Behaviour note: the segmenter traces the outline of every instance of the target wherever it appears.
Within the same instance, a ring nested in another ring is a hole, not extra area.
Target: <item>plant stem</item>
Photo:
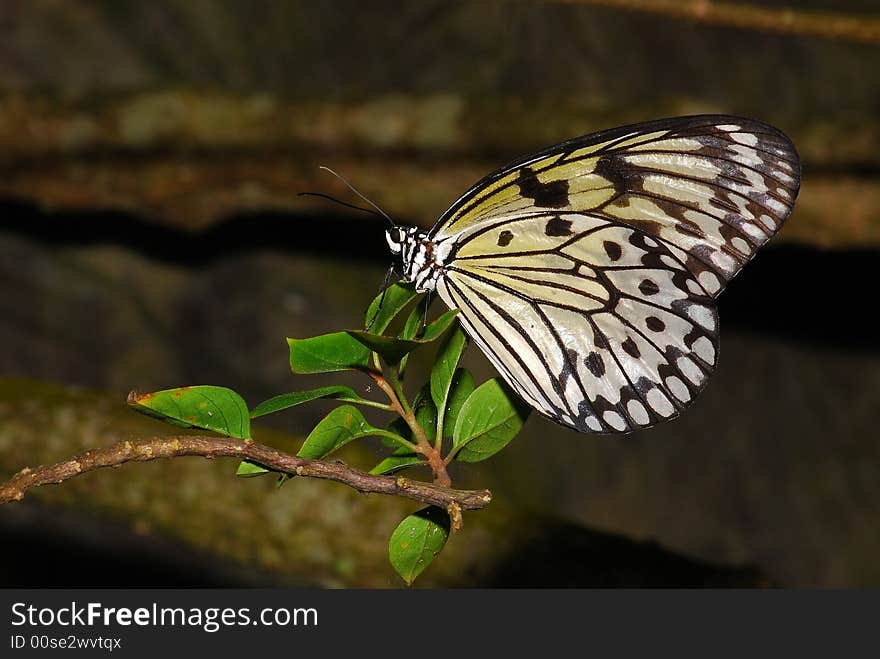
[[[425,457],[434,475],[434,482],[439,486],[448,487],[452,484],[440,451],[435,448],[427,438],[424,430],[418,422],[406,397],[395,369],[391,367],[379,373],[371,371],[370,375],[389,398],[392,408],[404,419],[411,431],[416,442],[415,451]]]
[[[356,399],[344,397],[341,397],[335,400],[342,402],[346,402],[350,403],[378,409],[385,411],[393,412],[394,410],[391,405],[367,399],[358,398]]]

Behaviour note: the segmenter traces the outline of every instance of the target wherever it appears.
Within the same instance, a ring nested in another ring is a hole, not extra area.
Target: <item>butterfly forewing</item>
[[[777,130],[754,121],[724,116],[701,116],[664,120],[616,129],[569,141],[513,164],[485,178],[455,203],[432,230],[431,239],[449,251],[436,289],[448,306],[461,309],[462,324],[518,394],[547,416],[582,431],[621,432],[648,426],[675,415],[694,400],[714,368],[718,352],[718,320],[713,298],[785,220],[797,194],[800,173],[797,155],[789,140]]]

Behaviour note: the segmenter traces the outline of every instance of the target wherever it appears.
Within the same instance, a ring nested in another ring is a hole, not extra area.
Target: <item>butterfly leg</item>
[[[430,290],[426,293],[424,301],[423,322],[423,331],[427,326],[427,322],[428,312],[431,302],[432,302],[431,297],[433,291]]]
[[[396,264],[392,263],[392,264],[387,271],[381,288],[381,297],[376,312],[365,328],[368,332],[370,330],[379,314],[383,305],[386,293],[391,284],[396,268]]]

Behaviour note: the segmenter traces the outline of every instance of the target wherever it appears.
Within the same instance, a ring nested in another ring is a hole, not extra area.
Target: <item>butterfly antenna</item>
[[[383,216],[371,208],[367,208],[346,202],[327,194],[316,192],[299,192],[296,196],[312,196],[322,198],[346,207],[364,212],[379,217]]]
[[[383,217],[388,221],[392,228],[396,228],[396,225],[390,216],[376,204],[360,192],[345,178],[330,168],[325,166],[321,166],[318,168],[328,172],[336,177],[343,183],[355,194],[361,199],[367,203],[379,213]]]

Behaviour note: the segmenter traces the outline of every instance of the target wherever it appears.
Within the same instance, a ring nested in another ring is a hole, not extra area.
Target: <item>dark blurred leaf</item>
[[[245,439],[250,437],[250,419],[246,403],[237,393],[225,387],[209,386],[190,386],[144,394],[130,393],[127,401],[135,410],[181,427],[206,429],[228,436]]]
[[[291,370],[296,374],[307,374],[324,373],[352,369],[360,369],[368,367],[370,356],[370,350],[346,332],[338,332],[304,339],[287,339],[290,351],[290,362]]]
[[[440,508],[431,506],[406,517],[393,532],[389,542],[389,558],[393,567],[408,585],[412,585],[417,576],[431,563],[444,547],[450,531],[450,520],[446,511]]]
[[[387,425],[385,430],[393,434],[401,437],[407,440],[411,441],[411,431],[405,420],[398,416]],[[382,437],[381,442],[382,440],[383,445],[394,448],[400,445],[398,443],[386,437]]]
[[[453,450],[457,450],[456,459],[465,462],[476,462],[484,460],[498,452],[512,440],[521,429],[529,413],[529,408],[513,394],[496,378],[483,383],[469,396],[462,407],[453,432]]]

